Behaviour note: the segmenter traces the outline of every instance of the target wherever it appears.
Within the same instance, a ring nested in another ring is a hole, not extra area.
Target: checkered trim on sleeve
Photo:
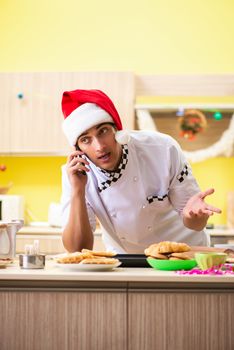
[[[125,145],[122,145],[123,155],[122,153],[122,158],[117,170],[114,172],[109,172],[103,169],[100,170],[105,174],[105,175],[109,177],[109,179],[103,182],[101,182],[101,184],[98,188],[99,192],[101,192],[111,186],[112,183],[117,182],[120,177],[122,176],[123,172],[125,169],[128,162],[128,147],[125,143]]]
[[[188,176],[189,172],[188,174],[188,167],[185,163],[184,167],[181,172],[177,177],[177,179],[179,182],[183,182],[186,176]]]
[[[162,201],[167,197],[169,196],[166,194],[162,196],[152,195],[154,196],[149,196],[146,198],[149,203],[149,204],[157,200],[158,201]]]

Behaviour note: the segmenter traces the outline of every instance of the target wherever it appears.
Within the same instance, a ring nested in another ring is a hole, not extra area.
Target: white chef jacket
[[[127,163],[121,171],[121,176],[117,175],[117,179],[109,184],[105,181],[110,180],[110,175],[90,162],[90,172],[87,173],[88,179],[86,187],[86,203],[90,222],[93,232],[95,228],[95,214],[102,225],[103,240],[107,250],[114,251],[118,253],[143,253],[145,248],[151,244],[166,240],[171,241],[184,242],[191,245],[208,245],[209,241],[204,231],[194,231],[185,227],[180,214],[189,198],[200,191],[197,183],[192,174],[191,169],[178,143],[168,135],[152,131],[131,131],[129,144],[123,146],[127,151]],[[67,223],[69,215],[71,188],[65,166],[62,166],[62,217],[63,227]]]

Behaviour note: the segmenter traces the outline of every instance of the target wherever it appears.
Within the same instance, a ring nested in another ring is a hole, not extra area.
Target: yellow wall
[[[66,161],[66,157],[8,157],[0,156],[0,164],[5,164],[8,169],[4,172],[0,172],[0,185],[6,185],[13,181],[13,185],[7,194],[19,194],[24,196],[25,200],[25,216],[26,222],[35,221],[47,221],[48,217],[48,210],[50,202],[59,202],[61,194],[61,167]]]
[[[66,161],[66,157],[0,157],[0,163],[6,164],[8,170],[0,173],[1,183],[5,185],[12,181],[13,185],[8,194],[20,194],[25,197],[26,211],[25,210],[27,222],[34,221],[47,221],[48,215],[48,208],[51,201],[59,202],[61,194],[61,167]],[[227,198],[227,192],[231,190],[234,191],[234,157],[230,158],[222,158],[212,159],[200,163],[192,164],[193,172],[202,190],[212,187],[216,190],[215,194],[207,198],[207,202],[222,209],[222,214],[211,217],[209,223],[220,224],[226,224]]]
[[[234,5],[233,0],[147,0],[143,1],[131,0],[112,1],[108,0],[69,0],[65,1],[45,0],[38,1],[28,0],[15,1],[11,0],[0,0],[0,15],[1,31],[0,50],[1,54],[0,71],[71,71],[94,70],[129,70],[139,74],[202,73],[234,73],[234,23],[233,19]],[[33,213],[35,220],[47,220],[48,205],[52,201],[58,201],[60,197],[60,167],[66,158],[58,157],[0,157],[0,163],[5,162],[9,169],[4,173],[0,173],[0,184],[5,184],[12,180],[14,184],[9,193],[25,194],[27,208]],[[217,223],[226,223],[226,194],[229,189],[233,189],[234,169],[234,159],[218,158],[192,166],[202,189],[212,186],[216,187],[216,193],[210,201],[224,210],[223,215],[214,217],[211,221]]]
[[[1,54],[0,71],[9,71],[92,70],[129,70],[138,73],[228,73],[234,71],[234,47],[233,43],[234,25],[233,17],[234,9],[234,0],[120,0],[116,1],[106,0],[69,0],[65,1],[57,0],[23,0],[19,1],[9,0],[0,0],[0,15],[1,31],[0,50]]]
[[[227,195],[228,191],[234,191],[234,157],[230,158],[225,158],[221,157],[223,158],[210,159],[200,163],[196,163],[192,164],[193,173],[197,180],[202,190],[204,190],[212,187],[215,189],[215,193],[211,196],[206,198],[206,202],[220,208],[222,210],[222,214],[213,216],[209,219],[209,223],[220,224],[226,224],[227,206]]]

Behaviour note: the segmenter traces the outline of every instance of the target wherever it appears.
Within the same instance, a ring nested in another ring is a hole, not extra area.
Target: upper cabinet
[[[61,110],[61,100],[63,91],[78,89],[98,89],[102,90],[108,94],[115,104],[120,114],[124,127],[132,129],[134,126],[134,76],[132,73],[118,72],[82,72],[84,73],[63,72],[59,73],[55,72],[43,73],[0,73],[0,124],[1,128],[0,145],[0,153],[27,154],[53,154],[64,155],[69,152],[69,147],[61,128],[63,117]]]

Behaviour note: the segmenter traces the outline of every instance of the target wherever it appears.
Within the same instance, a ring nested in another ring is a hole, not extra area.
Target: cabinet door
[[[1,316],[4,322],[1,322],[0,333],[0,344],[1,350],[17,349],[18,350],[86,350],[127,350],[127,332],[126,319],[127,315],[126,306],[126,292],[94,292],[89,290],[82,292],[72,290],[63,292],[62,288],[59,292],[51,291],[47,292],[46,289],[40,292],[32,291],[15,292],[13,291],[0,292],[0,304]]]
[[[24,97],[12,102],[12,108],[11,119],[12,123],[11,152],[16,153],[62,153],[69,148],[61,129],[63,119],[61,109],[61,88],[58,74],[52,73],[23,73],[14,76],[14,86],[15,96],[18,92]]]
[[[234,349],[234,341],[232,320],[234,311],[234,293],[213,292],[206,290],[202,292],[198,290],[195,292],[176,291],[164,292],[130,292],[128,298],[129,312],[128,310],[129,320],[128,326],[129,332],[128,336],[129,342],[128,350],[150,350],[155,349],[166,350],[171,349],[188,350],[219,350],[221,349],[230,350]]]
[[[9,153],[10,151],[10,119],[11,94],[12,88],[11,84],[13,80],[9,79],[9,74],[0,74],[0,153]]]
[[[62,132],[61,126],[63,119],[61,109],[61,95],[62,91],[60,79],[60,75],[56,73],[0,73],[0,124],[1,128],[0,143],[0,153],[40,153],[66,154],[69,150],[69,147]]]

